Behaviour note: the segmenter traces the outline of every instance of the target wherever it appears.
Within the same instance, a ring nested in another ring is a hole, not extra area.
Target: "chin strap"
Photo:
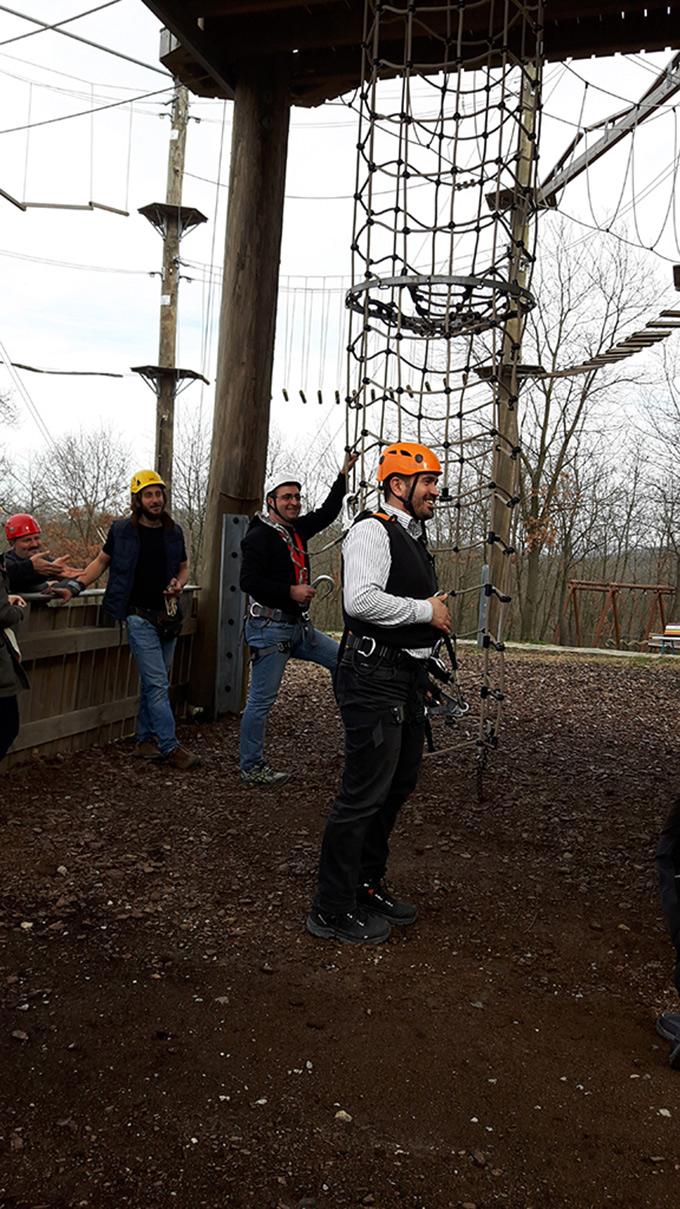
[[[414,519],[418,519],[413,508],[412,501],[419,476],[418,472],[412,476],[410,489],[407,497],[404,503],[407,510]]]
[[[265,501],[267,509],[275,512],[276,516],[278,516],[282,524],[286,525],[286,527],[290,527],[282,515],[276,507],[275,502],[269,503],[269,499],[273,500],[276,498],[271,496]]]

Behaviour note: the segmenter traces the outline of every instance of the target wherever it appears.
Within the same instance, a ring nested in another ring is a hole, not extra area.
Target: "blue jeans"
[[[265,734],[268,715],[275,701],[287,662],[290,657],[317,663],[334,673],[337,664],[338,644],[324,633],[315,630],[310,623],[291,624],[260,618],[248,618],[245,629],[245,638],[251,650],[265,652],[252,660],[249,693],[240,729],[240,767],[246,773],[263,762]]]
[[[143,617],[134,614],[127,617],[128,642],[138,668],[141,684],[140,702],[136,730],[136,741],[139,743],[156,739],[162,756],[168,756],[177,746],[175,723],[169,699],[169,675],[177,639],[162,641],[155,626]]]

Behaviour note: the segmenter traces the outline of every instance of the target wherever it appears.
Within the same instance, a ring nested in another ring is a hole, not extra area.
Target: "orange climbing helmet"
[[[426,446],[412,442],[397,442],[386,447],[380,456],[377,474],[377,480],[379,484],[384,484],[389,477],[394,474],[409,476],[426,473],[431,474],[441,474],[441,463],[433,450]]]
[[[16,514],[8,518],[5,524],[5,534],[8,541],[10,541],[27,536],[40,535],[41,529],[35,518],[29,514]]]

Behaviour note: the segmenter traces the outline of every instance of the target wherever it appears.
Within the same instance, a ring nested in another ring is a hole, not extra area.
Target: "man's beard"
[[[146,519],[152,522],[160,521],[165,511],[165,506],[158,512],[152,511],[142,504],[141,507],[141,513]]]

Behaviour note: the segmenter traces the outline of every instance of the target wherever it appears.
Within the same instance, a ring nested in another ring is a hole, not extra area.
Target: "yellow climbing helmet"
[[[135,495],[147,487],[152,486],[159,486],[166,489],[166,485],[157,472],[150,470],[141,470],[133,474],[131,481],[131,493]]]

